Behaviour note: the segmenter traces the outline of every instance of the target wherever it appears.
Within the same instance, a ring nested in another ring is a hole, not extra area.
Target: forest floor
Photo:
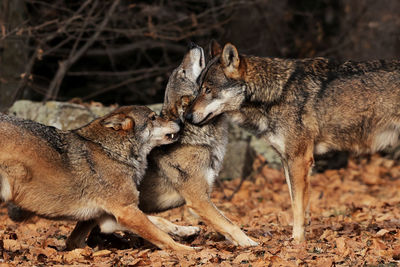
[[[0,209],[0,265],[39,265],[43,266],[69,264],[73,265],[116,266],[126,265],[135,266],[279,266],[399,266],[400,259],[400,166],[388,159],[375,155],[367,159],[351,159],[346,169],[328,170],[323,173],[314,174],[311,178],[312,187],[310,204],[311,224],[306,227],[307,243],[295,244],[291,238],[292,216],[288,190],[282,172],[270,168],[259,158],[254,163],[254,173],[250,179],[246,180],[231,201],[227,200],[239,183],[241,179],[226,180],[215,186],[212,199],[225,215],[242,228],[250,236],[260,244],[256,247],[242,248],[233,246],[209,226],[200,223],[201,233],[190,240],[179,241],[192,246],[199,246],[203,248],[196,253],[178,253],[160,250],[145,241],[134,242],[131,235],[120,233],[92,248],[88,247],[71,251],[64,251],[66,238],[73,228],[74,223],[61,221],[52,221],[35,217],[26,223],[15,223],[8,218],[5,204]],[[198,225],[183,207],[159,215],[181,225]]]

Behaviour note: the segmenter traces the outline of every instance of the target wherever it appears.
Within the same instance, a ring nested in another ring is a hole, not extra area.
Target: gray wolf
[[[346,150],[358,153],[371,153],[398,144],[400,129],[400,60],[374,60],[362,62],[339,62],[325,58],[293,59],[264,58],[239,54],[235,46],[229,43],[222,48],[214,42],[214,57],[208,64],[202,74],[200,92],[185,116],[187,121],[199,125],[204,125],[213,120],[223,112],[243,127],[251,131],[258,136],[266,139],[281,157],[292,203],[294,221],[293,226],[293,238],[300,243],[304,238],[305,211],[309,201],[309,173],[314,161],[314,154],[322,154],[332,150]]]
[[[251,239],[237,226],[224,216],[210,200],[210,195],[214,181],[221,168],[227,141],[227,122],[225,116],[219,116],[205,126],[197,126],[187,123],[183,123],[179,140],[172,144],[153,149],[148,156],[148,167],[145,175],[138,187],[140,192],[139,201],[139,208],[146,213],[155,213],[181,206],[185,204],[205,222],[222,234],[235,245],[246,246],[253,246],[258,244]],[[191,48],[184,57],[183,61],[172,73],[166,88],[164,103],[161,113],[162,117],[171,120],[185,121],[184,114],[194,97],[198,92],[198,86],[196,82],[205,65],[205,56],[202,48],[192,43]],[[199,231],[198,228],[187,226],[187,228],[176,226],[180,233],[173,233],[174,225],[169,226],[169,222],[163,222],[157,217],[150,217],[162,229],[174,235],[185,236]],[[74,243],[84,244],[84,239],[91,227],[89,223],[78,225],[74,231],[78,237]],[[107,232],[124,229],[115,224]]]
[[[55,219],[68,219],[82,221],[94,220],[100,225],[106,225],[115,220],[124,227],[148,240],[160,248],[176,250],[194,250],[189,247],[175,242],[169,235],[156,227],[138,207],[139,195],[137,187],[144,175],[147,163],[147,156],[153,147],[171,143],[177,140],[180,128],[178,124],[160,117],[148,108],[140,106],[120,107],[113,112],[73,131],[63,131],[34,122],[0,114],[0,194],[1,198],[37,215]]]

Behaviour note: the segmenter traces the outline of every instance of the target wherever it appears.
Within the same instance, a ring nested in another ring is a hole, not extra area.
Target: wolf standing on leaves
[[[214,54],[218,54],[207,66],[202,75],[200,92],[186,115],[187,120],[200,125],[206,124],[219,114],[226,113],[241,126],[266,139],[279,154],[283,163],[285,175],[289,188],[294,217],[293,234],[294,239],[299,242],[305,240],[304,231],[305,213],[309,200],[309,173],[314,161],[312,155],[325,153],[330,150],[347,150],[359,153],[369,153],[398,144],[400,131],[400,61],[378,60],[362,62],[349,62],[340,63],[323,58],[297,60],[287,59],[263,58],[253,56],[239,55],[236,47],[229,43],[225,45],[222,51],[218,44],[214,43]]]
[[[173,144],[154,149],[148,156],[149,164],[147,171],[138,188],[140,192],[139,207],[145,213],[159,212],[181,206],[185,204],[205,222],[213,227],[235,245],[246,246],[253,246],[258,244],[247,236],[239,227],[235,225],[219,211],[210,199],[210,194],[215,179],[221,168],[227,141],[227,122],[225,116],[220,116],[210,123],[200,127],[185,122],[184,114],[190,102],[198,92],[198,86],[196,81],[205,66],[205,56],[202,48],[194,44],[186,54],[181,64],[174,70],[169,79],[165,93],[165,99],[162,110],[163,117],[174,121],[179,120],[183,122],[182,130],[179,140]],[[159,217],[149,216],[150,219],[165,231],[176,235],[185,236],[200,232],[198,227],[172,225]],[[83,244],[87,233],[92,228],[90,222],[84,222],[77,225],[74,231],[77,237],[74,243]]]

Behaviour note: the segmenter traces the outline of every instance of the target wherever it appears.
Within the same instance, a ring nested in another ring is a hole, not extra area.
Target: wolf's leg
[[[309,199],[309,175],[310,169],[313,163],[313,158],[312,149],[308,146],[304,151],[297,156],[293,157],[287,161],[287,165],[284,164],[285,168],[285,173],[289,188],[290,191],[294,221],[293,222],[293,237],[296,242],[301,242],[305,240],[304,226],[305,220],[305,211],[308,205]]]
[[[86,246],[86,241],[85,243],[86,238],[90,232],[97,224],[98,223],[94,220],[90,220],[86,221],[78,221],[74,229],[66,241],[66,249],[68,250],[72,250],[78,248],[82,248]]]
[[[151,222],[161,230],[169,234],[184,238],[184,237],[188,237],[199,233],[200,229],[198,227],[188,226],[183,226],[177,225],[161,217],[155,216],[146,215]],[[114,217],[107,215],[103,216],[97,220],[99,224],[101,232],[108,234],[112,233],[116,231],[130,231],[128,229],[117,222]]]
[[[168,249],[180,251],[194,251],[194,248],[180,244],[174,241],[168,234],[157,228],[139,208],[134,205],[124,206],[114,206],[114,205],[107,208],[107,210],[111,212],[117,220],[119,224],[126,228],[126,229],[135,233],[162,249]]]
[[[204,222],[210,225],[217,231],[222,234],[235,245],[246,246],[255,246],[259,244],[254,241],[245,234],[242,230],[223,215],[211,201],[207,192],[208,184],[204,184],[203,186],[199,186],[197,182],[202,181],[202,176],[197,178],[198,179],[193,178],[186,182],[186,185],[181,187],[179,190],[182,195],[185,199],[188,207],[192,209]],[[203,179],[205,183],[207,182]]]
[[[177,225],[161,217],[148,215],[149,220],[153,223],[159,228],[163,231],[168,233],[168,234],[183,238],[191,236],[196,235],[200,232],[200,228],[199,227],[189,226],[183,226]]]
[[[85,240],[92,229],[99,223],[100,229],[102,233],[110,234],[116,231],[127,231],[127,229],[116,222],[114,218],[110,216],[104,216],[95,222],[95,220],[83,221],[79,221],[76,225],[71,235],[67,238],[66,245],[66,250],[72,250],[76,248],[82,248],[86,246]],[[151,222],[155,224],[159,228],[163,231],[169,234],[182,238],[191,237],[189,236],[197,235],[200,231],[200,227],[188,226],[183,226],[177,225],[163,218],[155,216],[147,216]]]

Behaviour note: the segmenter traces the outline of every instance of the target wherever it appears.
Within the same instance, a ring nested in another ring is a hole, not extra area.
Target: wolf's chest
[[[224,140],[224,141],[217,145],[213,147],[210,153],[210,162],[209,167],[205,170],[205,174],[204,175],[207,182],[209,186],[212,186],[222,167],[222,165],[225,153],[227,140]]]

